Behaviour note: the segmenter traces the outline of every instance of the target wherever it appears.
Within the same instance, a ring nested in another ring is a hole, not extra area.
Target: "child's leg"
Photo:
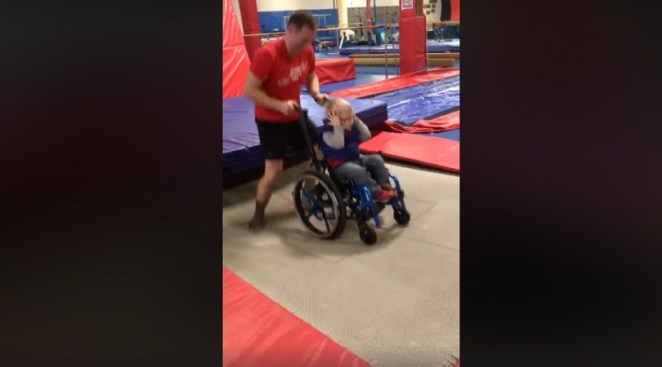
[[[360,165],[358,161],[348,161],[339,166],[335,168],[335,172],[338,177],[342,179],[352,180],[355,184],[367,186],[373,192],[377,191],[381,191],[381,186],[376,182],[372,178],[366,168]]]
[[[390,182],[389,176],[389,172],[381,155],[377,154],[373,154],[369,155],[365,155],[361,156],[361,162],[372,175],[380,187],[391,187]]]

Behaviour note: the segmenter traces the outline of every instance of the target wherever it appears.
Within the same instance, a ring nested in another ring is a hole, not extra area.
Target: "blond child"
[[[322,128],[320,143],[322,151],[329,166],[340,179],[353,180],[354,184],[367,186],[372,192],[375,201],[385,203],[397,195],[390,185],[389,172],[385,165],[383,158],[378,154],[362,155],[359,150],[359,143],[368,140],[371,136],[370,130],[355,114],[351,106],[345,99],[334,99],[325,103],[328,122]]]

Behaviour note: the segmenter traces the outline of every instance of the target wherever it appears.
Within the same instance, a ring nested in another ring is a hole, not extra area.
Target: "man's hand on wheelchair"
[[[328,95],[323,93],[318,93],[314,95],[313,98],[318,105],[322,106],[326,105],[325,104],[328,100]]]

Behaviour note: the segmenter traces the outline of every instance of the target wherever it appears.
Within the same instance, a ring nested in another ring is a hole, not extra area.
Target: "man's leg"
[[[271,196],[273,184],[283,170],[283,160],[286,151],[287,129],[283,125],[257,121],[257,126],[261,144],[265,155],[265,168],[264,173],[258,182],[256,193],[256,199],[254,215],[249,224],[249,227],[254,230],[259,230],[265,227],[265,209]]]
[[[253,217],[249,224],[250,228],[255,230],[264,228],[265,224],[264,212],[272,193],[272,188],[275,181],[283,170],[283,159],[267,159],[265,162],[265,170],[263,175],[259,181],[257,187],[255,212]]]

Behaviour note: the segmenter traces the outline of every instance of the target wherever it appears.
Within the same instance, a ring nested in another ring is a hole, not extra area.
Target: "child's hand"
[[[328,111],[327,113],[327,117],[329,120],[329,125],[333,126],[337,126],[341,125],[339,116],[337,115],[335,111]]]

